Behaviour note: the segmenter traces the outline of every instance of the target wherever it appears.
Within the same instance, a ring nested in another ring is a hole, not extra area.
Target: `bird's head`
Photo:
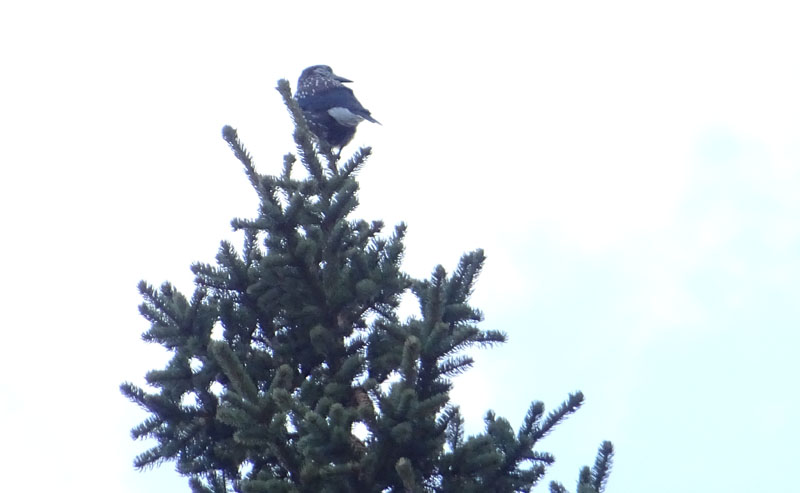
[[[342,83],[348,83],[353,81],[346,78],[336,75],[328,65],[315,65],[307,68],[302,72],[299,80],[301,84],[306,80],[314,78],[319,78],[327,80],[336,81]]]

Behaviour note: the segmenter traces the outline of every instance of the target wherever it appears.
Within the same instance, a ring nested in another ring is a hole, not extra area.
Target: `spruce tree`
[[[405,224],[383,236],[383,222],[350,219],[357,205],[358,175],[371,151],[363,147],[344,163],[310,133],[285,79],[277,87],[294,121],[297,154],[305,172],[296,171],[297,155],[286,154],[279,176],[260,175],[234,129],[226,125],[222,134],[243,167],[261,202],[256,218],[232,220],[233,229],[243,231],[242,251],[223,241],[214,264],[194,263],[196,289],[189,299],[166,282],[157,289],[141,281],[141,313],[151,324],[142,339],[164,346],[172,355],[165,368],[146,373],[148,390],[123,382],[122,393],[150,414],[131,431],[134,439],[151,438],[156,444],[133,461],[138,469],[173,460],[179,473],[188,477],[193,493],[443,492],[528,492],[542,477],[554,456],[534,449],[555,426],[581,406],[584,396],[578,391],[547,415],[543,403],[534,401],[516,433],[508,421],[488,411],[485,418],[485,432],[467,437],[459,407],[450,403],[451,378],[473,365],[470,349],[506,342],[506,333],[478,328],[483,315],[468,302],[485,259],[481,249],[465,254],[452,274],[437,266],[428,280],[413,279],[401,271]],[[602,492],[614,451],[607,441],[601,447],[594,469],[581,471],[577,493]],[[404,321],[397,314],[401,296],[409,290],[419,302],[419,314]],[[552,493],[567,491],[561,484],[550,483]]]

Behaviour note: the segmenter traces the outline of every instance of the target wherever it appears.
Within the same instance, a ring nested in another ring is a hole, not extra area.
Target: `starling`
[[[299,78],[295,98],[303,112],[310,129],[318,138],[324,141],[332,148],[342,148],[351,141],[355,133],[357,125],[364,120],[379,124],[355,97],[352,90],[343,85],[352,81],[334,74],[330,66],[324,65],[315,65],[305,69]]]

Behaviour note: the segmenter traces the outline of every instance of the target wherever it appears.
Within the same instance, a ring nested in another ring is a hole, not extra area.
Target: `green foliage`
[[[614,451],[612,443],[608,441],[604,441],[599,448],[594,466],[591,470],[588,466],[583,467],[580,472],[577,484],[577,493],[603,493],[609,476],[613,458]],[[551,482],[550,487],[551,493],[567,493],[567,489],[558,482]]]
[[[214,264],[194,264],[196,290],[190,301],[166,282],[158,290],[143,282],[138,287],[144,299],[139,311],[151,324],[142,339],[164,346],[173,355],[166,368],[146,373],[147,390],[126,382],[121,387],[123,394],[146,410],[150,416],[131,431],[134,439],[151,438],[156,444],[133,461],[138,468],[175,460],[178,472],[189,477],[192,493],[362,492],[526,492],[541,479],[554,457],[533,449],[557,424],[580,407],[584,396],[578,392],[545,417],[543,403],[534,401],[520,429],[515,433],[508,421],[487,412],[484,433],[467,437],[458,407],[450,404],[451,377],[468,369],[474,361],[466,350],[506,342],[505,333],[477,328],[483,314],[467,303],[486,257],[480,249],[464,255],[452,275],[439,265],[428,280],[411,279],[401,271],[405,224],[385,237],[382,222],[348,219],[358,205],[356,176],[371,152],[362,148],[343,164],[327,149],[317,149],[285,80],[278,87],[295,122],[295,141],[305,173],[297,177],[295,155],[286,155],[280,176],[259,175],[234,129],[226,126],[222,135],[240,161],[261,202],[255,219],[235,219],[231,224],[244,235],[242,251],[223,241]],[[612,460],[610,448],[584,482],[596,493],[601,492]],[[420,314],[402,322],[396,313],[402,295],[410,291],[419,301]]]

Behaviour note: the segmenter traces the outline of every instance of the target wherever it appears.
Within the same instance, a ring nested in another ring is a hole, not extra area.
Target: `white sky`
[[[290,121],[273,86],[280,77],[293,82],[307,65],[324,63],[354,81],[353,90],[383,126],[363,124],[352,146],[373,145],[374,155],[361,175],[361,217],[410,224],[405,267],[414,276],[426,276],[438,262],[452,269],[462,252],[483,246],[489,259],[473,301],[487,315],[484,327],[506,330],[511,343],[479,354],[476,368],[458,380],[455,395],[475,432],[487,407],[519,425],[531,399],[555,407],[572,390],[583,389],[588,403],[541,445],[559,459],[539,491],[553,478],[573,487],[580,465],[591,463],[600,440],[612,439],[618,450],[608,492],[777,491],[792,485],[800,435],[800,402],[796,396],[800,311],[800,57],[799,9],[791,2],[696,2],[456,2],[388,4],[375,2],[226,3],[194,2],[7,2],[0,6],[0,186],[3,336],[0,351],[3,489],[126,492],[189,491],[170,464],[149,473],[133,472],[130,460],[147,445],[130,441],[128,431],[144,417],[118,393],[118,385],[162,364],[166,356],[138,339],[148,325],[138,314],[137,280],[171,281],[191,293],[190,262],[212,260],[222,237],[240,243],[228,220],[255,215],[256,196],[219,134],[224,123],[236,126],[263,174],[279,172],[283,153],[292,150]]]

